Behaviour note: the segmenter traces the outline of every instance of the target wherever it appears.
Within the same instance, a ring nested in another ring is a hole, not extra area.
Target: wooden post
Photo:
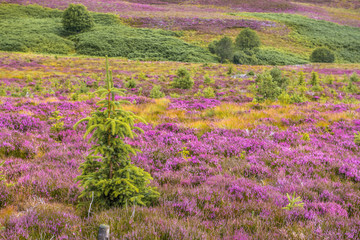
[[[102,224],[101,224],[99,228],[98,236],[98,240],[108,240],[111,238],[109,237],[110,231],[110,227],[108,225]]]

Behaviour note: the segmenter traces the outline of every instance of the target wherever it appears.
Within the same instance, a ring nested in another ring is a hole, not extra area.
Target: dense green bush
[[[220,57],[220,61],[222,62],[227,59],[231,59],[233,55],[234,47],[233,49],[233,44],[232,40],[228,37],[223,37],[216,45],[215,50],[215,54]]]
[[[155,87],[154,85],[152,89],[151,89],[149,97],[151,98],[158,99],[156,98],[161,98],[165,97],[165,93],[161,91],[161,86],[159,85],[155,85]]]
[[[177,71],[177,76],[174,80],[173,85],[175,88],[186,89],[191,89],[194,84],[194,80],[191,77],[189,72],[184,68],[179,68]]]
[[[213,54],[216,54],[216,47],[218,43],[218,41],[214,40],[216,41],[211,42],[208,46],[209,51]]]
[[[248,65],[258,65],[259,63],[259,61],[256,55],[256,52],[252,51],[236,51],[234,54],[233,59],[233,63],[237,64]]]
[[[244,49],[252,49],[260,46],[261,44],[260,39],[255,31],[249,28],[246,28],[240,32],[235,41],[235,45],[237,48]]]
[[[330,50],[326,48],[322,47],[321,48],[317,48],[311,53],[310,57],[310,61],[313,62],[334,63],[333,62],[335,61],[335,57],[334,53]]]
[[[275,101],[281,93],[282,91],[281,89],[273,79],[271,74],[267,72],[266,73],[259,75],[256,80],[258,84],[258,86],[256,90],[256,95],[255,99],[260,102],[264,101],[264,100],[268,99],[272,101]]]
[[[282,75],[282,72],[277,66],[270,71],[270,75],[271,75],[273,80],[277,85],[279,87],[282,89],[286,89],[289,83],[289,78],[286,77]]]
[[[92,17],[84,5],[80,4],[70,4],[68,8],[64,11],[62,19],[63,26],[66,31],[71,32],[83,32],[91,29],[94,25],[94,21]]]

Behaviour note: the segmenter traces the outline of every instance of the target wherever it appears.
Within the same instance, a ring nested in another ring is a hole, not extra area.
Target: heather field
[[[359,65],[345,65],[325,64],[281,67],[282,74],[290,78],[289,92],[291,96],[299,91],[298,80],[300,71],[304,72],[306,102],[292,103],[286,98],[273,102],[253,103],[256,76],[271,67],[264,66],[239,66],[161,62],[145,62],[110,59],[115,85],[127,89],[127,95],[121,98],[131,101],[125,107],[144,118],[148,124],[137,124],[145,132],[134,139],[126,139],[129,144],[142,151],[131,160],[154,176],[151,186],[156,186],[161,195],[158,201],[148,208],[139,206],[96,211],[87,218],[87,209],[75,208],[81,189],[73,179],[79,174],[79,167],[90,146],[82,137],[85,129],[72,130],[74,123],[94,110],[98,98],[92,94],[104,77],[104,58],[78,58],[0,53],[2,91],[0,100],[1,158],[5,160],[2,171],[9,186],[2,184],[0,196],[2,227],[0,234],[3,239],[93,239],[100,223],[110,224],[112,239],[359,239],[360,201],[359,195],[360,165],[359,143],[360,117],[359,94],[347,92],[348,79],[354,72],[360,74]],[[189,70],[195,82],[192,90],[173,89],[170,83],[181,65]],[[301,197],[304,208],[283,209],[288,203],[286,193]],[[321,92],[311,91],[311,72],[319,73]],[[159,99],[150,98],[151,87],[157,84],[167,96]],[[204,97],[200,94],[210,85],[216,95]],[[130,78],[136,83],[128,88],[125,80]],[[212,80],[204,82],[204,76]]]
[[[360,1],[314,0],[293,1],[205,0],[184,1],[172,0],[40,1],[2,0],[0,7],[0,239],[18,240],[37,239],[81,240],[96,239],[100,224],[110,225],[110,239],[151,239],[166,240],[221,239],[234,240],[257,239],[360,239],[360,41]],[[69,3],[82,3],[88,8],[94,21],[90,30],[73,33],[64,31],[62,16]],[[239,32],[245,28],[257,35],[261,43],[253,49],[236,49],[223,61],[224,49],[210,49],[223,40],[237,44]],[[317,63],[311,59],[314,48],[325,47],[333,56],[333,63]],[[109,121],[117,116],[121,121],[102,126],[97,119],[77,124],[79,120],[93,115]],[[85,185],[82,176],[91,171],[89,182],[101,179],[97,190]],[[144,187],[139,172],[139,167],[151,175],[149,186]],[[108,178],[115,187],[106,189]],[[133,185],[139,188],[133,192],[128,191]],[[117,92],[113,88],[125,89]],[[140,151],[132,153],[132,148]]]

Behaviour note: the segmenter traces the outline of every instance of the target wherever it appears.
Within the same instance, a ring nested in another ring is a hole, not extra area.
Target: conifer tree
[[[305,86],[306,84],[304,74],[301,70],[299,73],[298,84],[300,86]]]
[[[148,186],[149,182],[153,179],[149,173],[131,163],[130,154],[135,154],[136,152],[132,147],[124,142],[124,138],[133,138],[137,134],[133,131],[136,129],[142,132],[140,128],[134,126],[135,120],[145,121],[133,113],[122,109],[121,105],[124,101],[115,101],[114,94],[124,95],[125,90],[115,88],[112,79],[112,73],[109,69],[108,65],[108,61],[106,58],[106,75],[105,86],[98,89],[95,93],[99,95],[103,99],[96,104],[100,107],[89,116],[80,120],[74,126],[74,130],[81,122],[87,122],[86,132],[84,138],[92,133],[90,140],[93,144],[85,162],[79,167],[82,171],[81,175],[76,178],[84,189],[79,197],[89,197],[94,193],[95,201],[98,205],[103,207],[131,205],[132,204],[147,205],[157,199],[159,195],[156,189]]]

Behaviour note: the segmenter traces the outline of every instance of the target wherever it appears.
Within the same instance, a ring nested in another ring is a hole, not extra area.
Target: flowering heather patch
[[[126,79],[133,78],[136,86],[128,89],[126,96],[118,98],[137,104],[125,104],[124,109],[132,111],[147,120],[148,124],[136,124],[145,131],[133,139],[126,139],[127,143],[142,151],[131,159],[138,166],[151,173],[154,178],[151,185],[157,187],[161,195],[159,202],[148,209],[140,206],[105,210],[94,209],[87,219],[88,204],[75,212],[81,188],[74,180],[80,173],[78,168],[88,153],[91,144],[82,138],[86,125],[81,125],[77,131],[71,129],[75,123],[95,109],[98,98],[92,94],[104,76],[103,59],[60,57],[0,53],[0,86],[7,93],[0,97],[0,158],[5,160],[0,172],[6,177],[0,184],[0,208],[1,222],[0,239],[93,239],[101,222],[110,224],[113,239],[296,239],[359,239],[360,205],[359,197],[360,167],[360,146],[353,140],[360,129],[359,93],[346,93],[347,80],[342,75],[358,71],[359,65],[322,64],[280,67],[289,80],[288,94],[298,91],[298,71],[304,71],[307,101],[299,103],[270,102],[260,103],[253,102],[256,76],[246,75],[250,70],[257,75],[271,68],[266,66],[233,66],[233,74],[227,74],[229,66],[217,64],[198,64],[167,62],[144,62],[110,59],[115,85],[125,87]],[[171,83],[179,67],[186,67],[194,80],[193,89],[174,89]],[[149,99],[149,92],[153,85],[160,85],[167,97],[160,99]],[[310,83],[312,70],[319,73],[322,92],[314,92]],[[287,195],[301,198],[302,208],[282,209],[290,204]],[[217,93],[211,99],[195,95],[209,86]],[[214,81],[204,83],[205,73]],[[331,73],[335,79],[329,81]],[[57,110],[59,118],[54,117]]]

